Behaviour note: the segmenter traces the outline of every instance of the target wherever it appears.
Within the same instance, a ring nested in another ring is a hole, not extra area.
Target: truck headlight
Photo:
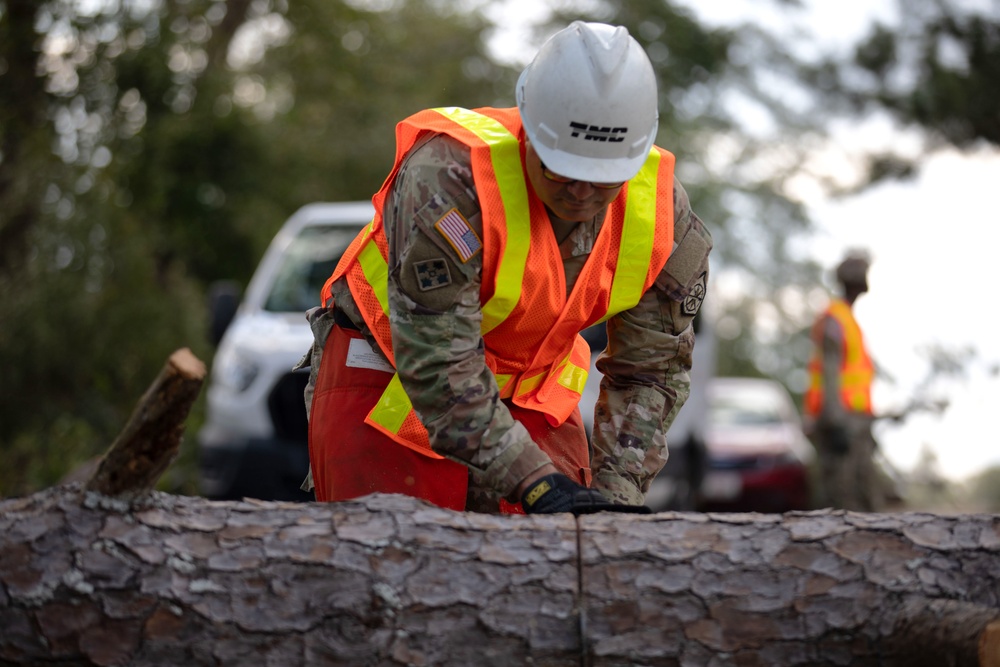
[[[215,369],[216,381],[221,385],[239,393],[246,391],[253,383],[260,371],[260,367],[250,359],[234,350],[223,350],[216,359]]]

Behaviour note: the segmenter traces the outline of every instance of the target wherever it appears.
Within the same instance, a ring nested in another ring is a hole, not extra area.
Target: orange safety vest
[[[850,411],[872,415],[871,388],[874,376],[874,365],[867,351],[860,328],[848,303],[842,299],[834,299],[820,318],[814,323],[811,334],[814,345],[814,351],[808,366],[810,384],[804,397],[804,410],[808,416],[818,416],[822,408],[824,394],[822,374],[823,370],[822,348],[823,342],[823,323],[826,317],[832,317],[840,326],[843,333],[840,376],[840,394],[843,405]]]
[[[395,365],[388,315],[387,276],[388,247],[381,210],[407,152],[427,133],[445,133],[471,148],[472,171],[483,217],[481,301],[486,363],[496,378],[501,397],[526,408],[542,412],[553,425],[561,425],[578,405],[589,369],[591,351],[578,332],[636,305],[663,268],[673,247],[673,154],[654,146],[637,176],[627,183],[612,204],[592,252],[567,300],[561,257],[544,204],[530,190],[523,165],[520,116],[516,108],[472,110],[452,107],[421,111],[397,124],[397,146],[395,166],[373,201],[376,213],[372,222],[355,238],[321,292],[322,303],[329,303],[332,283],[344,275],[363,317],[389,362]],[[427,432],[412,408],[396,374],[365,421],[407,447],[439,459],[430,449]]]

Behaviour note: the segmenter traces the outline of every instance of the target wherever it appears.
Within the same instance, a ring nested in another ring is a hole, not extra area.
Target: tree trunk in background
[[[375,496],[337,504],[224,503],[154,492],[131,504],[69,485],[0,504],[0,665],[440,665],[853,665],[1000,665],[997,642],[1000,595],[1000,517],[984,515],[797,513],[782,516],[681,514],[507,517],[451,512],[400,496]]]
[[[39,181],[38,174],[45,172],[41,167],[54,161],[51,150],[54,133],[47,123],[47,98],[44,79],[36,74],[41,40],[35,29],[40,3],[30,0],[6,0],[0,8],[0,88],[0,218],[0,276],[14,272],[23,262],[28,250],[28,236],[39,221],[45,184]]]

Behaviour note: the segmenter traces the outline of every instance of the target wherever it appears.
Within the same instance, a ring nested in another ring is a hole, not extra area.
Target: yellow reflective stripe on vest
[[[374,239],[369,238],[364,244],[358,255],[358,261],[367,281],[378,301],[386,318],[389,314],[388,293],[388,280],[387,263]]]
[[[654,147],[638,174],[629,182],[622,236],[609,302],[608,313],[602,320],[609,319],[612,315],[632,308],[638,303],[642,295],[653,249],[655,235],[657,186],[658,172],[661,156]]]
[[[569,354],[560,363],[556,380],[558,384],[577,393],[582,394],[590,368],[583,368],[571,363]],[[545,382],[549,375],[548,371],[542,371],[529,377],[523,378],[517,388],[517,396],[524,396],[532,393]],[[514,376],[504,376],[509,378]]]
[[[382,395],[370,414],[370,419],[378,424],[392,434],[397,434],[412,408],[411,402],[402,386],[397,372],[393,376]]]
[[[514,376],[513,374],[495,374],[495,378],[497,382],[499,388],[501,392],[507,387],[507,385]]]
[[[567,360],[565,364],[560,370],[560,374],[557,383],[578,394],[582,394],[588,375],[589,369],[577,366]]]
[[[867,412],[870,406],[867,395],[862,392],[858,391],[853,393],[846,399],[849,407],[856,412]]]
[[[371,412],[369,418],[390,433],[397,434],[412,409],[412,404],[401,384],[398,373],[393,376],[376,405]],[[570,362],[567,356],[559,371],[557,383],[577,393],[582,393],[585,385],[589,369],[581,368]],[[530,394],[546,379],[547,373],[543,372],[524,380],[519,387],[519,395]],[[497,376],[502,392],[513,377],[512,375]]]
[[[842,385],[854,388],[860,386],[866,386],[873,378],[873,372],[866,369],[845,369],[840,374]]]
[[[874,369],[863,343],[863,337],[849,304],[841,299],[837,299],[831,302],[826,314],[838,323],[843,337],[842,346],[844,352],[838,372],[840,386],[839,401],[847,408],[856,412],[871,413],[871,387],[874,377]],[[823,384],[822,367],[822,349],[816,324],[813,331],[814,349],[813,356],[809,364],[809,386],[804,399],[804,407],[806,414],[813,415],[819,414],[823,395],[826,389]]]
[[[842,377],[846,382],[855,384],[870,381],[870,367],[864,347],[861,332],[850,306],[842,300],[837,300],[832,303],[829,309],[830,313],[839,322],[844,339],[845,357],[843,361]]]
[[[540,386],[547,376],[547,371],[542,371],[530,377],[522,379],[518,387],[518,395],[522,396],[530,393]]]
[[[495,293],[482,308],[481,333],[486,334],[505,320],[520,300],[522,281],[527,261],[531,229],[527,187],[523,176],[518,139],[497,120],[476,112],[456,107],[443,107],[434,110],[475,134],[489,147],[494,174],[505,212],[507,235],[506,247],[503,252],[503,260],[497,270]]]
[[[863,346],[860,329],[857,324],[850,306],[844,302],[836,301],[830,308],[831,312],[840,324],[844,336],[846,352],[844,363],[846,368],[845,373],[865,363],[865,352]]]

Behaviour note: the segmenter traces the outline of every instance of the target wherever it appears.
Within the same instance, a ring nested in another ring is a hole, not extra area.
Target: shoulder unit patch
[[[452,209],[436,222],[434,227],[457,253],[458,257],[463,264],[476,255],[482,248],[482,242],[466,220],[456,208]]]
[[[692,316],[696,315],[701,306],[706,293],[706,274],[702,273],[695,284],[691,287],[689,293],[684,299],[681,308],[683,314]]]
[[[447,286],[452,282],[447,262],[442,258],[420,261],[414,264],[414,268],[419,289],[424,292]]]

